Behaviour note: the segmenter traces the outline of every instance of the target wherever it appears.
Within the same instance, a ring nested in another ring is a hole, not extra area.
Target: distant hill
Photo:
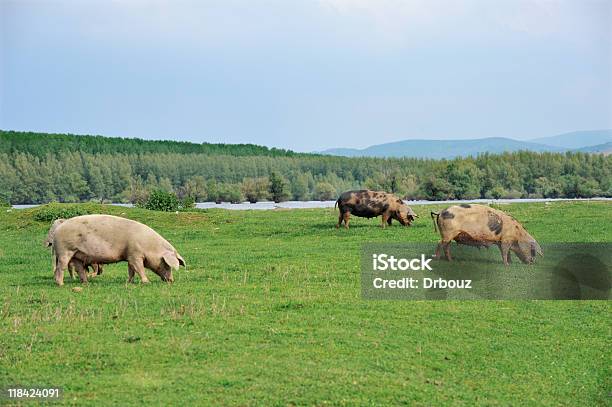
[[[526,150],[537,152],[561,152],[566,150],[565,148],[552,146],[526,141],[520,141],[507,138],[484,138],[482,139],[452,140],[408,140],[377,145],[362,149],[353,149],[339,148],[322,151],[323,154],[327,154],[354,157],[362,156],[379,157],[413,157],[437,159],[477,155],[481,153],[499,153]]]
[[[197,143],[162,140],[147,140],[135,138],[104,137],[100,136],[9,131],[0,130],[0,153],[26,152],[36,156],[42,157],[51,152],[76,151],[94,154],[137,153],[172,153],[218,155],[247,156],[294,156],[302,154],[288,150],[273,148],[251,144],[229,144]]]
[[[576,131],[555,136],[538,138],[529,140],[533,142],[546,145],[571,149],[580,149],[584,147],[600,145],[612,142],[612,130]]]
[[[422,139],[402,141],[375,145],[362,149],[340,148],[327,149],[320,153],[325,154],[352,157],[402,157],[440,159],[448,159],[458,157],[474,156],[484,153],[496,154],[524,150],[539,152],[557,152],[572,151],[609,153],[609,145],[612,141],[612,130],[595,130],[593,131],[579,131],[525,141],[497,137],[478,139],[448,140],[428,140]]]
[[[608,142],[608,143],[585,147],[578,149],[575,150],[575,151],[591,153],[603,153],[607,155],[612,153],[612,142]]]

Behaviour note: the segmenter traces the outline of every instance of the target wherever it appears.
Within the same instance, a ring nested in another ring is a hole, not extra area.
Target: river
[[[218,204],[211,202],[203,202],[195,204],[197,209],[206,209],[215,208],[233,210],[263,210],[286,209],[298,209],[329,208],[334,207],[336,201],[289,201],[278,203],[267,201],[252,204],[247,202],[237,204],[226,202]],[[408,201],[404,201],[409,205],[449,204],[471,203],[492,204],[517,203],[558,202],[561,201],[602,201],[611,202],[612,198],[592,198],[590,199],[497,199],[499,200],[487,199],[459,200],[435,201],[420,200]],[[24,209],[36,207],[40,205],[35,204],[31,205],[13,205],[13,209]],[[128,207],[133,207],[133,204],[125,204],[115,203],[109,205]]]

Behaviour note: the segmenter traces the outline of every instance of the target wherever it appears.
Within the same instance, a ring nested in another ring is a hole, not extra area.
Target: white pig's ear
[[[179,261],[174,253],[170,252],[165,252],[162,257],[166,264],[172,268],[170,269],[179,269]]]

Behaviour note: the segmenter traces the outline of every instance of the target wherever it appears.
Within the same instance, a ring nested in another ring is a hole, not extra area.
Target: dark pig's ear
[[[538,254],[543,257],[544,255],[543,251],[538,242],[534,240],[533,242],[534,242],[537,254]]]

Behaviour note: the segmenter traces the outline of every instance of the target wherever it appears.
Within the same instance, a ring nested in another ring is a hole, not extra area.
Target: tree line
[[[0,136],[0,199],[14,204],[60,202],[106,201],[139,203],[146,200],[153,191],[160,190],[174,193],[181,199],[200,201],[256,202],[262,200],[334,200],[344,190],[366,188],[393,192],[406,199],[444,200],[449,199],[544,197],[546,198],[612,196],[612,156],[583,153],[549,153],[519,152],[444,160],[405,158],[355,158],[295,153],[247,145],[222,145],[218,154],[209,144],[207,152],[192,152],[174,151],[172,142],[159,142],[168,150],[156,152],[155,147],[139,148],[137,143],[110,151],[106,140],[100,136],[102,147],[94,147],[99,137],[90,137],[90,147],[81,149],[73,139],[85,136],[59,135],[68,139],[70,148],[65,148],[60,144],[49,150],[46,135],[30,136],[23,146],[14,140],[20,133],[2,132]],[[122,139],[110,139],[119,146]],[[145,147],[150,142],[141,141]]]
[[[292,151],[250,144],[196,143],[179,141],[163,140],[147,140],[135,138],[127,138],[81,135],[26,132],[6,131],[0,130],[0,153],[27,152],[42,159],[49,153],[76,151],[95,154],[109,154],[122,153],[127,154],[150,153],[170,153],[243,156],[261,155],[276,156],[295,156],[300,154]]]

